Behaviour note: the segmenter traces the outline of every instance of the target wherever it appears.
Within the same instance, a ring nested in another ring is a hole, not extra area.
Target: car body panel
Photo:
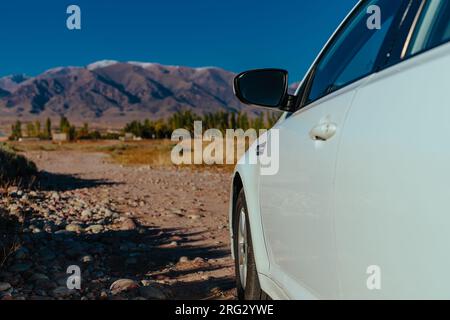
[[[450,258],[448,251],[450,223],[449,201],[450,189],[450,172],[448,168],[450,161],[450,152],[447,145],[450,134],[450,93],[448,89],[450,82],[450,43],[422,54],[372,76],[370,80],[360,88],[349,113],[338,155],[335,198],[336,230],[342,293],[342,298],[385,298],[389,299],[406,298],[450,298],[449,282]],[[379,267],[381,272],[381,290],[369,290],[366,283],[369,276],[366,272],[369,266]]]
[[[279,171],[276,175],[260,176],[260,186],[261,212],[266,242],[270,261],[270,271],[273,279],[287,291],[288,295],[296,299],[302,298],[297,293],[304,295],[303,291],[307,290],[310,294],[322,299],[333,299],[338,297],[339,290],[338,283],[333,211],[334,173],[341,128],[344,124],[346,115],[358,84],[354,84],[313,104],[306,109],[301,110],[278,125],[275,129],[280,131],[279,156],[280,160]],[[337,128],[336,134],[327,141],[313,140],[310,133],[313,128],[327,123],[334,123]]]
[[[234,171],[230,199],[229,216],[230,226],[233,226],[233,215],[235,194],[236,190],[234,186],[236,176],[241,180],[246,197],[250,223],[252,240],[254,248],[255,260],[258,272],[260,276],[260,280],[264,277],[268,279],[273,279],[273,275],[277,268],[270,270],[270,261],[266,244],[263,225],[261,218],[260,197],[260,193],[259,189],[260,183],[260,173],[259,166],[242,163],[238,163]],[[279,297],[292,299],[296,298],[301,299],[318,299],[319,295],[314,294],[313,291],[301,285],[296,286],[287,274],[282,282],[290,284],[296,287],[291,289],[290,295],[285,292],[280,295],[277,290],[273,290],[273,288],[281,288],[273,281],[261,281],[261,288],[273,298]],[[303,84],[307,76],[311,71],[317,60],[338,32],[347,19],[351,16],[354,10],[359,6],[362,1],[359,1],[336,29],[311,65],[310,69],[305,73],[305,77],[302,81]],[[274,127],[275,128],[286,121],[287,113],[284,113],[278,122]],[[233,236],[233,228],[230,228],[231,244],[234,259]],[[256,152],[256,143],[247,150],[246,156],[251,152]],[[301,83],[297,89],[295,94],[297,95],[301,87]],[[329,97],[326,97],[320,100],[326,101]],[[332,95],[338,95],[341,93],[338,92]],[[353,87],[358,85],[354,83]]]

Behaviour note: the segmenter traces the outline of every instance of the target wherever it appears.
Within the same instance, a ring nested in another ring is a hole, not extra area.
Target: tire
[[[244,190],[242,189],[238,195],[235,207],[233,221],[233,233],[236,279],[236,284],[238,299],[241,300],[268,300],[268,296],[261,290],[254,256],[249,219]],[[246,264],[246,269],[242,268],[242,264]],[[242,225],[246,227],[242,229]],[[241,235],[239,233],[241,228]]]

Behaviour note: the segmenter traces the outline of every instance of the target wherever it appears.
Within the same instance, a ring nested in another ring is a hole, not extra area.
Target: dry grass
[[[37,171],[36,165],[23,156],[17,153],[14,149],[9,146],[4,144],[0,144],[0,187],[7,187],[11,185],[24,186],[32,184],[35,178]]]
[[[23,230],[24,214],[21,212],[17,214],[10,214],[8,210],[2,207],[0,210],[0,271],[7,261],[9,257],[15,253],[19,249],[21,245],[21,241],[19,237],[20,232]],[[0,190],[0,196],[4,199],[9,197],[7,188],[5,189]]]
[[[150,141],[144,141],[128,142],[110,145],[97,146],[96,151],[103,152],[109,154],[115,162],[125,165],[140,165],[163,166],[169,166],[173,165],[171,161],[171,151],[174,145],[170,140],[152,140]]]
[[[54,143],[50,141],[8,142],[9,146],[17,152],[38,151],[48,152],[59,151],[101,152],[110,155],[112,161],[122,165],[139,165],[162,166],[174,166],[171,160],[171,150],[177,143],[169,140],[149,140],[124,142],[115,140],[100,140],[98,141],[82,141],[70,143]],[[218,169],[230,171],[234,169],[234,165],[183,165],[183,167],[189,167],[195,169]]]

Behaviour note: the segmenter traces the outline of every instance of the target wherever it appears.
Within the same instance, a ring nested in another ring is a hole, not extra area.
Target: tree
[[[268,128],[272,128],[276,123],[280,117],[281,114],[276,112],[267,112],[266,117],[267,115],[267,122],[266,127]]]
[[[231,116],[231,121],[230,126],[231,128],[229,129],[235,129],[237,128],[237,124],[236,113],[232,113]]]
[[[89,132],[89,128],[88,123],[84,123],[83,127],[77,132],[76,137],[78,139],[89,139],[90,137]]]
[[[251,121],[251,127],[256,130],[264,129],[265,128],[264,119],[264,115],[262,112],[260,115]]]
[[[12,125],[12,132],[10,138],[12,140],[17,140],[21,138],[22,136],[22,130],[21,125],[22,127],[21,121],[17,120],[15,124]]]
[[[61,116],[60,123],[60,132],[66,134],[69,141],[72,141],[76,139],[76,127],[70,124],[69,120],[64,116]]]
[[[26,128],[27,136],[30,137],[34,137],[36,136],[36,132],[34,124],[30,122],[31,123],[27,123]]]
[[[96,130],[94,131],[89,132],[89,139],[98,140],[102,138],[102,136],[99,131]],[[114,137],[113,139],[118,139],[118,137]],[[108,138],[108,134],[104,137],[107,138]]]
[[[245,131],[249,129],[250,127],[248,116],[246,113],[240,113],[238,116],[238,122],[239,128],[244,130]]]
[[[69,126],[65,133],[66,133],[69,141],[74,141],[76,138],[76,127],[72,125],[70,126]]]
[[[203,130],[214,129],[218,129],[224,132],[228,129],[242,129],[245,131],[251,128],[258,130],[261,129],[269,129],[275,124],[279,117],[280,113],[270,112],[266,113],[262,112],[256,117],[249,117],[247,113],[235,112],[229,112],[219,111],[215,113],[207,113],[202,116],[196,114],[189,110],[178,111],[173,114],[167,119],[161,119],[154,121],[147,119],[142,123],[139,121],[134,121],[127,123],[123,131],[145,139],[158,138],[169,138],[174,130],[179,129],[185,129],[192,133],[194,129],[194,122],[201,119],[203,126]]]
[[[41,124],[39,120],[36,120],[34,125],[35,129],[35,134],[38,138],[41,134]]]
[[[45,131],[44,135],[45,139],[51,139],[52,137],[52,132],[51,128],[52,126],[51,119],[49,118],[47,118],[45,126]]]
[[[61,116],[60,121],[60,131],[63,133],[67,133],[70,129],[70,123],[68,119],[64,116]]]

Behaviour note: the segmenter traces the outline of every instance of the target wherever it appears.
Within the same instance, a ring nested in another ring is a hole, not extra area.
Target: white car
[[[238,75],[235,80],[235,93],[242,102],[286,111],[268,135],[279,134],[279,168],[277,174],[261,174],[259,164],[241,163],[237,165],[232,184],[230,215],[238,292],[239,298],[252,299],[450,299],[450,42],[450,0],[373,0],[360,2],[343,22],[318,56],[293,96],[287,93],[287,71],[275,69],[252,70]],[[270,152],[254,144],[247,153]]]

